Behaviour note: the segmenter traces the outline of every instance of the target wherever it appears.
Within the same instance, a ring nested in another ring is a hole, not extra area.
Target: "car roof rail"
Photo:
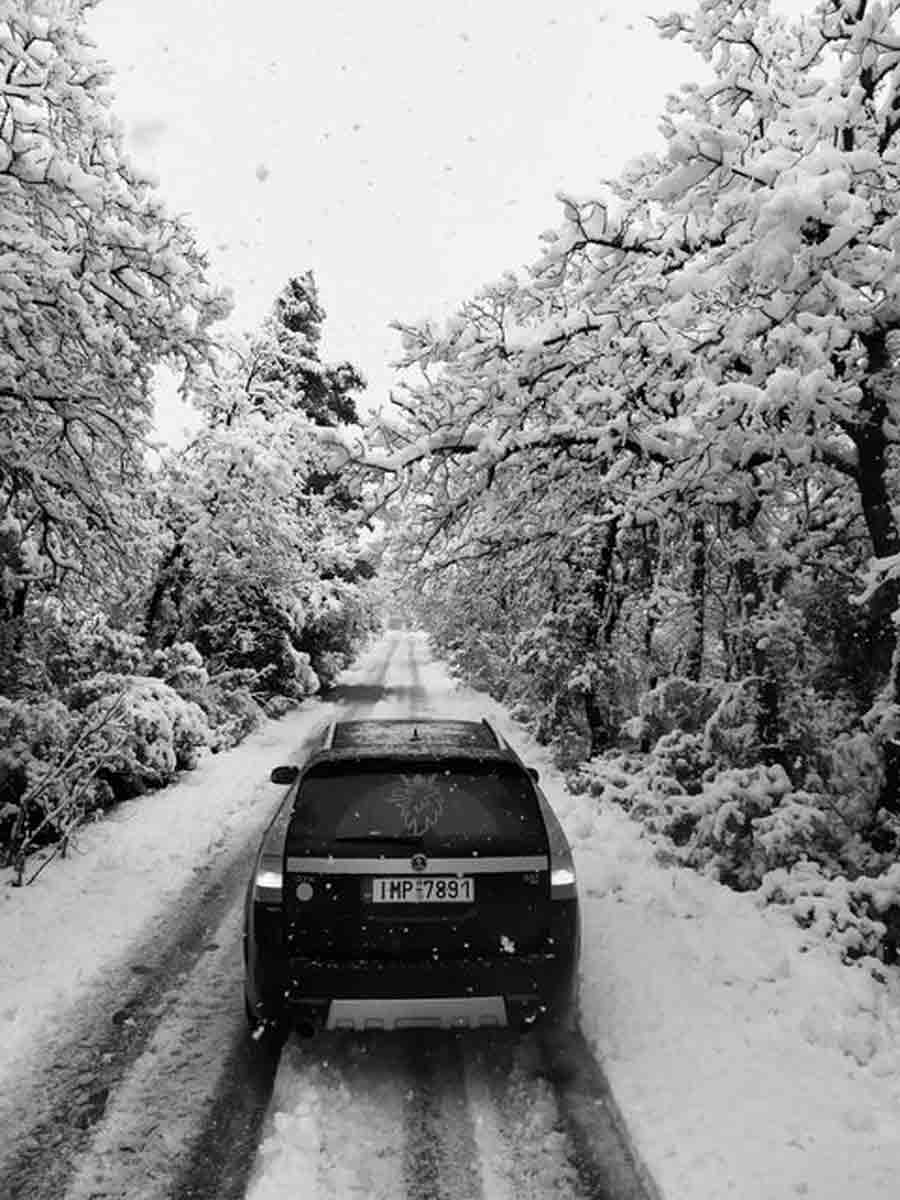
[[[326,729],[322,745],[322,750],[327,750],[331,749],[333,744],[337,721],[331,721]]]
[[[499,748],[504,749],[505,747],[505,743],[497,731],[487,718],[482,718],[482,724],[488,731],[491,734]]]

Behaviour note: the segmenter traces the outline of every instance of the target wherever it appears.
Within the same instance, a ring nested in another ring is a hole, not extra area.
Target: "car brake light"
[[[254,896],[256,900],[268,903],[280,903],[282,899],[283,883],[283,874],[280,863],[267,862],[263,857],[257,869],[254,882]]]
[[[551,866],[551,899],[570,899],[577,898],[575,868],[570,864],[560,864]]]

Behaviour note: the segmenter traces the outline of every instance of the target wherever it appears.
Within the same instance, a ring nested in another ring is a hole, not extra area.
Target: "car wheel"
[[[577,980],[573,985],[569,993],[549,1014],[549,1023],[550,1027],[560,1032],[569,1034],[576,1033],[579,1028],[579,986]]]
[[[287,1022],[282,1016],[272,1017],[260,1017],[255,1011],[248,997],[245,992],[245,1015],[249,1037],[259,1048],[261,1054],[268,1056],[277,1056],[281,1051],[289,1033],[289,1027]]]

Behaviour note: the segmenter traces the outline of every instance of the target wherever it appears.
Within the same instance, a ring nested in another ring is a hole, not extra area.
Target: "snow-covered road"
[[[143,1200],[161,1196],[210,1200],[402,1197],[491,1200],[523,1196],[609,1196],[622,1200],[660,1193],[667,1200],[893,1200],[900,1180],[900,968],[850,967],[788,915],[658,858],[655,845],[621,809],[568,793],[558,770],[501,705],[452,682],[421,636],[393,635],[367,653],[329,702],[313,701],[162,791],[133,802],[82,833],[70,858],[53,863],[28,890],[0,886],[0,1197],[4,1200]],[[260,1056],[244,1033],[239,936],[240,898],[261,829],[280,796],[265,780],[273,763],[298,758],[336,711],[402,716],[411,712],[490,717],[537,768],[574,844],[584,922],[580,1036],[548,1045],[504,1036],[323,1038],[289,1044],[277,1065]]]
[[[582,1041],[547,1043],[501,1033],[464,1037],[428,1033],[366,1038],[337,1035],[290,1042],[276,1065],[247,1038],[242,1008],[240,934],[243,891],[262,828],[279,797],[265,778],[275,762],[301,759],[333,713],[396,715],[444,708],[423,639],[396,634],[374,647],[328,702],[312,702],[160,793],[124,806],[112,819],[83,832],[76,854],[53,867],[28,891],[4,889],[0,919],[3,991],[0,1000],[0,1195],[11,1200],[161,1200],[165,1197],[272,1200],[288,1197],[440,1198],[454,1200],[605,1195],[611,1187],[622,1200],[643,1195],[607,1101],[605,1083]]]
[[[291,1045],[282,1060],[249,1200],[278,1200],[296,1194],[298,1182],[303,1181],[302,1195],[313,1200],[328,1198],[490,1198],[494,1200],[543,1200],[546,1196],[579,1197],[593,1193],[581,1187],[570,1141],[562,1130],[558,1102],[543,1068],[544,1057],[536,1043],[500,1032],[466,1037],[410,1035],[352,1038],[319,1046],[311,1055],[301,1043]]]

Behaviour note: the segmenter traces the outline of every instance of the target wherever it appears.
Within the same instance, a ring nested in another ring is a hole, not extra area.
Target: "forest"
[[[708,0],[659,24],[662,36],[689,44],[709,81],[683,86],[662,115],[665,152],[643,155],[589,196],[561,196],[563,222],[543,234],[538,261],[483,288],[446,323],[397,324],[410,383],[380,414],[364,445],[335,433],[347,459],[382,477],[377,501],[393,530],[392,569],[411,582],[410,605],[457,669],[529,721],[570,768],[572,784],[625,807],[659,840],[662,854],[792,910],[797,920],[838,939],[844,954],[895,956],[900,923],[900,759],[898,428],[900,393],[900,40],[895,5],[826,0],[796,21],[761,2]]]
[[[230,298],[209,285],[206,257],[186,219],[174,216],[126,155],[106,71],[83,30],[83,4],[18,6],[0,28],[0,563],[0,853],[27,883],[34,849],[65,846],[81,821],[154,786],[331,681],[380,622],[378,597],[389,592],[463,678],[502,700],[558,754],[574,787],[626,808],[658,842],[659,853],[779,905],[836,940],[845,956],[895,959],[900,931],[900,513],[897,508],[900,383],[900,37],[894,4],[822,0],[800,19],[786,19],[762,0],[705,1],[660,23],[660,34],[691,46],[704,82],[684,85],[661,116],[664,150],[640,155],[587,196],[562,195],[560,223],[541,235],[537,260],[485,286],[446,321],[397,322],[403,381],[385,402],[367,397],[357,368],[321,359],[322,308],[311,272],[292,273],[260,328],[242,338],[223,331]],[[183,450],[153,452],[153,373],[159,363],[177,370],[203,424]]]
[[[154,187],[127,159],[104,68],[84,30],[84,5],[31,4],[8,9],[0,33],[0,69],[6,82],[0,101],[0,506],[0,853],[22,882],[31,852],[49,844],[64,853],[73,830],[89,816],[170,780],[205,751],[231,746],[256,724],[330,683],[373,627],[366,585],[373,571],[358,550],[359,523],[345,485],[327,469],[314,431],[358,419],[354,399],[365,383],[352,364],[322,362],[319,347],[325,316],[310,272],[289,278],[260,328],[243,338],[215,331],[231,301],[207,283],[207,261],[186,221],[167,212]],[[160,363],[181,373],[183,390],[203,417],[198,433],[177,453],[153,446],[153,372]]]

